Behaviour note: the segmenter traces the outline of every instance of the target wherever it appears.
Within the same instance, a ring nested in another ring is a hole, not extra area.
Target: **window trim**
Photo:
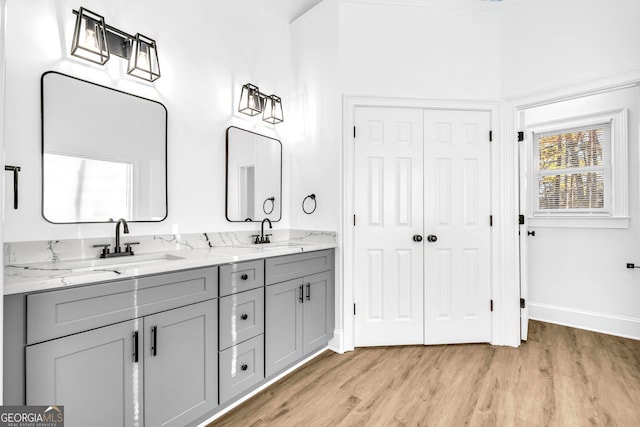
[[[527,163],[529,183],[528,218],[528,226],[545,227],[609,228],[629,228],[628,196],[629,192],[628,171],[628,113],[626,108],[596,112],[591,114],[566,118],[527,126],[527,134],[530,145],[527,151],[529,159]],[[551,132],[559,132],[574,128],[600,124],[611,122],[611,162],[609,167],[605,167],[605,174],[610,177],[604,182],[608,189],[608,206],[600,210],[560,210],[556,211],[542,210],[538,209],[538,191],[533,191],[537,186],[539,173],[537,162],[538,147],[535,142],[535,134]]]

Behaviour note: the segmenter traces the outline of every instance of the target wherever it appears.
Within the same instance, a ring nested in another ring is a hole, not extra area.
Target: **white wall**
[[[296,124],[291,135],[291,220],[293,228],[313,228],[323,230],[338,230],[341,215],[340,188],[340,155],[342,142],[341,133],[342,101],[341,78],[339,10],[338,0],[327,0],[291,24],[291,32],[293,64],[297,102],[293,119]],[[312,214],[307,216],[302,210],[302,200],[309,194],[316,194],[317,210]]]
[[[640,38],[640,3],[636,0],[534,0],[505,0],[502,9],[502,98],[509,99],[625,73],[640,70],[640,55],[636,55],[637,43]]]
[[[370,1],[344,0],[340,5],[341,52],[343,77],[343,90],[345,94],[356,95],[433,99],[490,100],[498,99],[501,79],[500,58],[500,14],[497,5],[487,2],[451,0],[445,1]]]
[[[6,102],[5,93],[6,89],[5,80],[5,52],[6,10],[6,0],[0,0],[0,153],[3,152],[5,137],[5,118]],[[3,384],[3,365],[4,353],[3,349],[4,313],[4,309],[3,294],[0,298],[0,384]],[[4,262],[0,267],[0,285],[3,290],[4,284]],[[0,186],[0,200],[4,200],[4,186]],[[3,387],[0,387],[0,404],[4,404],[3,395]],[[4,235],[3,226],[0,226],[0,243]],[[3,244],[0,248],[0,259],[3,259]],[[7,179],[3,177],[2,183]],[[5,203],[0,203],[1,207]]]
[[[104,68],[70,56],[69,51],[75,18],[71,11],[80,5],[72,0],[7,0],[9,20],[6,27],[7,91],[6,162],[23,167],[20,177],[21,208],[17,211],[5,210],[5,241],[18,241],[112,236],[112,224],[53,225],[46,222],[41,215],[40,77],[45,71],[54,70],[161,102],[168,108],[169,207],[167,220],[161,223],[135,223],[130,227],[133,235],[252,229],[258,225],[226,222],[224,213],[225,179],[225,128],[233,125],[281,139],[284,146],[284,220],[275,227],[288,227],[288,152],[287,121],[275,127],[236,112],[242,83],[252,82],[266,92],[280,95],[283,99],[286,120],[292,97],[289,26],[285,18],[275,17],[265,2],[257,0],[242,0],[209,2],[192,0],[177,3],[148,0],[88,0],[81,5],[104,16],[108,24],[130,33],[139,32],[156,39],[162,77],[151,85],[124,73],[125,62],[113,56]]]

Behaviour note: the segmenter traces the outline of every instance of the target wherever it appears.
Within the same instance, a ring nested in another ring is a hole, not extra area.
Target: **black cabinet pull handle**
[[[434,243],[432,242],[436,242],[438,238],[437,237],[436,235],[428,235],[427,238],[428,241]]]
[[[309,302],[310,300],[310,283],[307,283],[306,286],[307,289],[306,298]]]
[[[242,280],[246,280],[248,279],[248,275],[247,274],[243,274],[241,277]]]
[[[242,372],[243,371],[246,371],[248,369],[248,365],[247,364],[243,364],[241,367]]]
[[[157,328],[158,327],[154,326],[151,329],[151,355],[156,357],[157,353]]]
[[[299,301],[302,303],[304,303],[304,296],[303,285],[300,285],[299,288]]]
[[[530,236],[536,237],[534,236],[536,236],[536,232],[534,231],[527,231],[527,235]]]
[[[422,235],[417,234],[413,236],[413,241],[416,242],[421,242],[423,239]]]
[[[242,314],[241,317],[242,320],[246,320],[248,319],[248,315],[246,314]]]
[[[133,361],[134,363],[138,363],[138,331],[134,331],[133,334]]]

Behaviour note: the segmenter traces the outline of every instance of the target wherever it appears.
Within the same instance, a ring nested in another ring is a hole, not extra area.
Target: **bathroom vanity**
[[[227,248],[228,255],[209,259],[199,268],[181,268],[195,263],[194,259],[171,263],[172,271],[138,275],[115,280],[93,282],[62,288],[5,295],[5,404],[64,405],[67,426],[107,426],[120,425],[131,426],[185,426],[205,420],[327,345],[334,333],[334,250],[330,249],[289,253],[285,250],[233,256],[233,248]],[[243,261],[226,263],[231,258]]]

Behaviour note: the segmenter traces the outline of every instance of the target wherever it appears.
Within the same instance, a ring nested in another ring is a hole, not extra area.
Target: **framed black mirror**
[[[42,124],[42,212],[45,219],[52,223],[86,223],[109,222],[122,218],[134,222],[153,222],[165,220],[167,213],[167,111],[162,103],[106,87],[57,72],[50,71],[43,74],[41,80]]]
[[[226,134],[226,219],[231,222],[260,221],[267,217],[273,222],[279,221],[281,217],[282,173],[282,146],[279,140],[232,126],[227,129]]]

